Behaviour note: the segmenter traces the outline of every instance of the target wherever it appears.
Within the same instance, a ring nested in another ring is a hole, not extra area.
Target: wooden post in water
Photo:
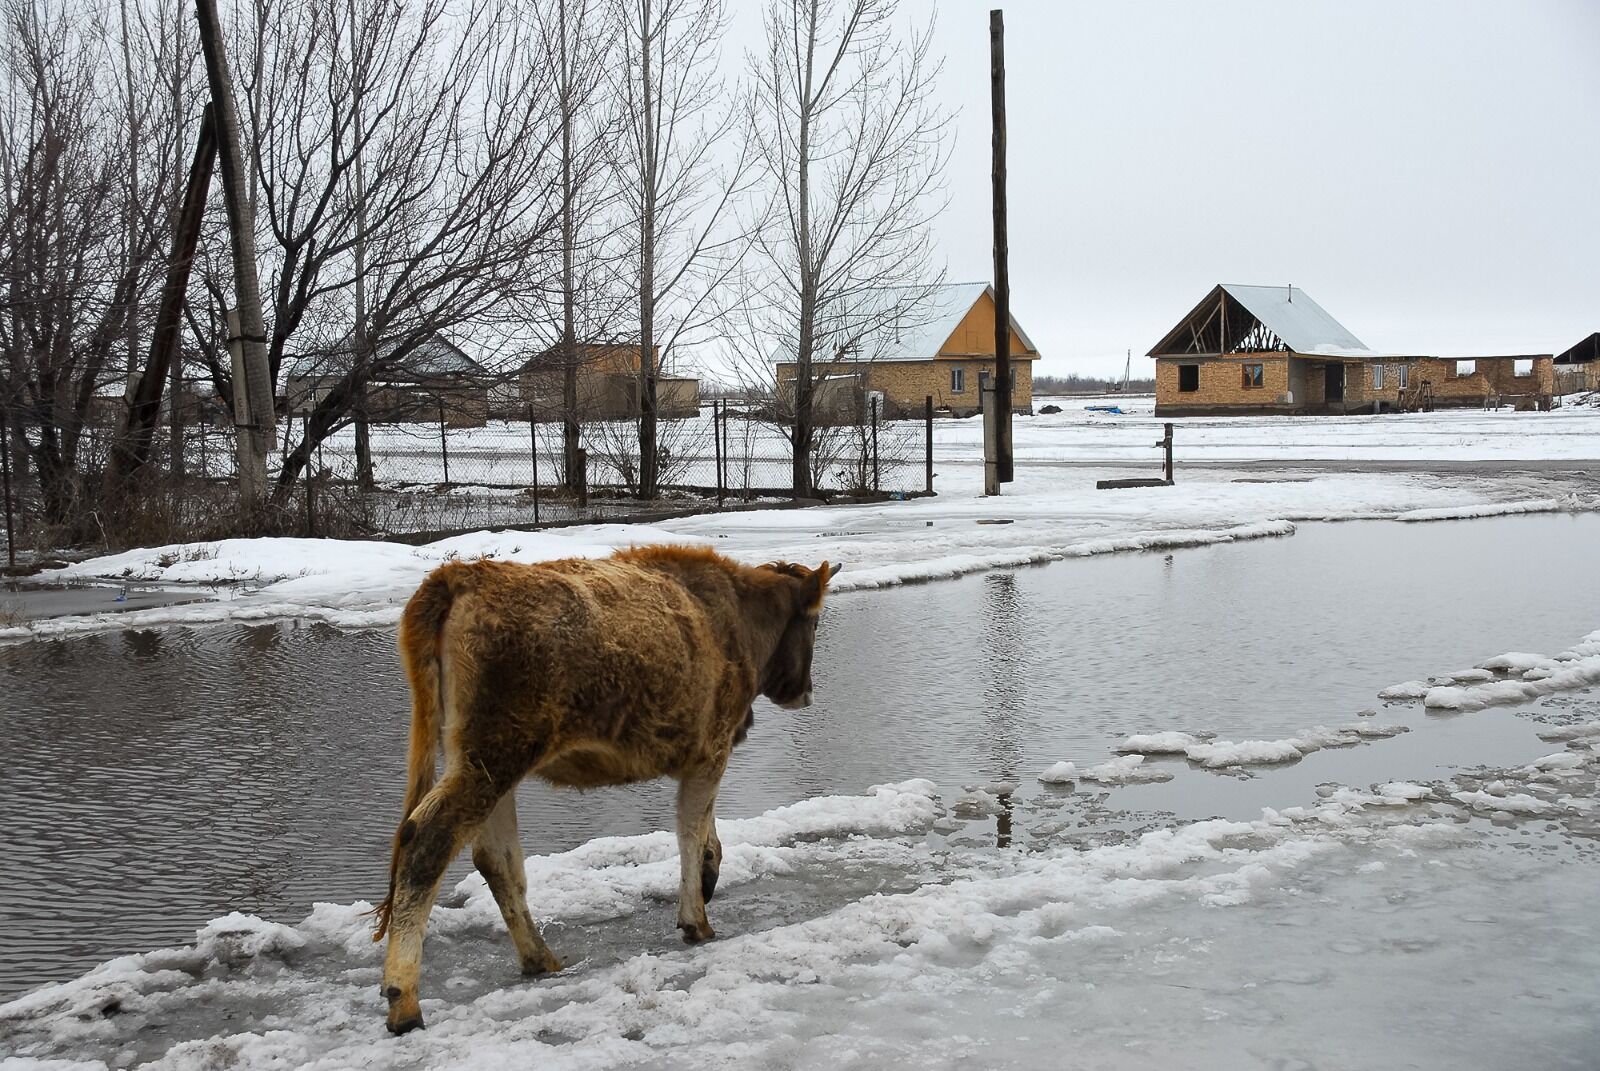
[[[990,55],[991,65],[993,242],[996,317],[995,338],[996,370],[996,413],[995,451],[999,483],[1011,482],[1013,478],[1012,399],[1012,369],[1009,346],[1010,332],[1006,179],[1006,134],[1003,12],[998,8],[990,11]]]
[[[1169,484],[1173,482],[1173,439],[1174,425],[1170,422],[1164,424],[1164,437],[1161,444],[1164,448],[1164,477]]]
[[[997,389],[992,383],[980,382],[980,401],[982,413],[984,452],[984,496],[998,496],[1000,491],[998,456],[998,436],[999,422]]]

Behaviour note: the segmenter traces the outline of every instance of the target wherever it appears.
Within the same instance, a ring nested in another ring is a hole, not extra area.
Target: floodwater
[[[1316,724],[1350,725],[1364,708],[1413,732],[1348,751],[1316,753],[1295,766],[1244,780],[1184,770],[1173,783],[1112,791],[1106,805],[1148,817],[1252,816],[1262,807],[1309,803],[1315,784],[1425,777],[1463,766],[1520,763],[1552,750],[1511,710],[1451,718],[1380,704],[1375,692],[1391,683],[1453,670],[1507,650],[1556,653],[1600,625],[1600,581],[1572,552],[1600,538],[1600,516],[1539,515],[1457,523],[1304,525],[1294,537],[1158,553],[1106,556],[832,599],[819,634],[813,708],[789,713],[762,703],[719,796],[719,814],[749,815],[801,798],[924,775],[946,786],[1018,779],[1018,808],[996,832],[1022,846],[1060,830],[1029,829],[1030,803],[1049,797],[1031,778],[1053,761],[1101,762],[1123,734],[1164,729],[1209,730],[1229,739],[1285,737]],[[291,624],[124,632],[0,648],[7,750],[0,818],[8,844],[0,871],[0,998],[71,975],[114,954],[188,942],[203,922],[232,910],[293,922],[314,902],[380,898],[402,786],[408,701],[388,633]],[[522,839],[529,854],[564,850],[595,837],[670,828],[672,791],[667,783],[575,794],[529,783],[520,792]]]

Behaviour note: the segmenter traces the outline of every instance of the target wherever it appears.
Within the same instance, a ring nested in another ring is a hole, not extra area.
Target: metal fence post
[[[880,400],[875,393],[871,399],[871,439],[873,474],[873,489],[875,493],[881,490],[878,437],[879,410]]]
[[[576,486],[579,510],[586,510],[588,506],[587,459],[587,449],[580,448],[575,451],[576,473]]]
[[[721,430],[721,413],[718,399],[712,399],[712,410],[716,491],[717,501],[719,508],[723,505],[724,495],[723,458]]]
[[[8,560],[9,566],[14,569],[16,564],[14,521],[12,499],[10,453],[8,416],[4,408],[0,408],[0,473],[3,473],[3,490]]]
[[[540,525],[540,501],[539,468],[537,437],[537,425],[533,405],[528,408],[530,431],[534,520],[536,526]]]
[[[314,472],[309,451],[308,452],[303,472],[303,480],[305,488],[306,526],[308,538],[315,538],[314,491]],[[303,419],[303,441],[309,441],[309,413]]]
[[[928,394],[925,398],[925,413],[924,417],[925,433],[925,493],[933,495],[934,471],[933,446],[933,398]]]
[[[450,481],[448,447],[447,443],[445,410],[443,398],[441,397],[438,404],[439,412],[439,421],[443,467],[443,484],[449,485]]]

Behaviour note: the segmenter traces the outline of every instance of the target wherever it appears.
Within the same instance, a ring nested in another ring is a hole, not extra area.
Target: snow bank
[[[1491,503],[1463,506],[1424,508],[1405,511],[1396,515],[1395,519],[1404,522],[1419,522],[1492,517],[1532,513],[1557,512],[1578,507],[1577,499],[1570,498],[1542,498],[1533,500]]]

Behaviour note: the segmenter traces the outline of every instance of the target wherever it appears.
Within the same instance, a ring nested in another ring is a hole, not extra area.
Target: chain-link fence
[[[636,420],[590,421],[580,425],[582,479],[568,480],[562,424],[533,418],[469,419],[442,407],[437,418],[368,425],[370,469],[363,479],[353,426],[332,434],[312,452],[307,469],[286,487],[268,521],[256,527],[276,534],[399,537],[496,527],[540,527],[584,522],[641,520],[791,498],[793,479],[791,428],[763,410],[713,400],[693,415],[658,422],[658,496],[640,499],[638,426]],[[111,439],[107,426],[84,426],[62,473],[43,471],[41,441],[57,431],[13,411],[3,431],[7,554],[29,554],[69,543],[129,546],[247,533],[236,522],[235,429],[209,418],[159,428],[135,509],[118,511],[114,524],[100,499]],[[818,497],[911,495],[930,491],[932,420],[879,420],[874,406],[861,423],[818,427],[813,438],[811,481]],[[305,419],[292,417],[281,427],[282,449],[273,457],[268,474],[276,481],[284,457],[304,438]]]

